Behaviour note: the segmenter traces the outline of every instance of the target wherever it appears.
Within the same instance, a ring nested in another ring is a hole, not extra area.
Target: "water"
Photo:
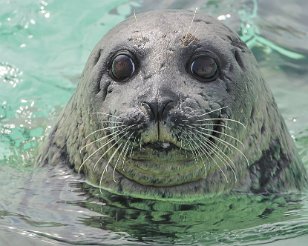
[[[173,1],[153,0],[141,1],[113,0],[95,1],[72,1],[0,0],[0,245],[213,245],[257,245],[261,244],[276,245],[308,245],[308,194],[276,197],[244,196],[211,196],[202,201],[182,203],[134,199],[116,196],[108,193],[101,194],[84,182],[83,178],[73,173],[66,167],[33,168],[33,160],[39,144],[59,112],[72,94],[88,55],[99,38],[116,24],[133,13],[151,9],[176,8],[192,9],[199,8],[204,9],[237,31],[252,49],[260,63],[260,67],[274,94],[279,107],[294,138],[304,163],[308,168],[308,159],[307,68],[308,17],[305,13],[308,5],[305,0],[289,1],[243,0]]]

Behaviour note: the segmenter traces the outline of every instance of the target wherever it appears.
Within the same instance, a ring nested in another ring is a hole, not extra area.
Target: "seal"
[[[272,94],[261,76],[255,59],[251,52],[234,32],[217,20],[204,14],[181,10],[148,11],[130,18],[119,24],[101,39],[92,52],[85,67],[76,91],[60,116],[39,155],[38,161],[41,165],[52,164],[66,164],[83,174],[90,183],[115,193],[141,197],[179,199],[201,197],[209,193],[249,192],[260,193],[269,193],[302,189],[307,183],[307,175],[282,117],[278,110]]]

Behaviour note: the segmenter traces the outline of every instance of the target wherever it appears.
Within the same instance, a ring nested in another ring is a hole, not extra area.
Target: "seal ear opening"
[[[109,90],[109,88],[111,84],[111,83],[109,80],[103,87],[101,90],[100,88],[98,89],[102,91],[102,100],[105,100],[106,97],[108,93],[109,93],[113,92]]]
[[[97,65],[98,62],[100,58],[102,50],[100,48],[94,57],[93,61],[94,65],[93,63],[94,66]]]
[[[236,48],[234,51],[234,56],[236,61],[242,70],[245,70],[245,67],[243,61],[239,52]]]

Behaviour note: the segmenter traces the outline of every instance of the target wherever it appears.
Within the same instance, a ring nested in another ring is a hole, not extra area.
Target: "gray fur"
[[[100,154],[94,155],[83,165],[86,158],[105,142],[96,142],[81,150],[84,146],[107,133],[101,132],[85,138],[90,133],[102,127],[102,122],[108,118],[95,112],[103,112],[114,115],[119,118],[148,124],[147,133],[143,133],[142,141],[153,140],[155,125],[142,105],[144,101],[154,101],[158,104],[169,98],[173,103],[168,112],[167,123],[163,124],[166,129],[170,129],[171,114],[182,114],[186,117],[194,117],[195,112],[201,114],[219,107],[229,107],[221,111],[221,116],[239,121],[247,126],[244,128],[238,124],[228,124],[232,129],[232,136],[242,141],[244,146],[222,135],[218,137],[238,147],[248,160],[248,164],[243,156],[233,149],[225,146],[219,146],[235,163],[236,180],[230,167],[224,165],[223,169],[228,179],[228,183],[219,169],[212,165],[204,172],[203,167],[212,160],[198,160],[194,162],[180,163],[181,150],[177,150],[170,159],[162,154],[158,157],[159,161],[150,161],[136,164],[132,159],[125,161],[124,168],[119,167],[114,171],[116,157],[111,163],[101,183],[102,187],[117,193],[144,197],[189,198],[211,193],[236,191],[262,193],[300,190],[307,182],[307,176],[285,124],[278,110],[272,94],[263,80],[254,57],[251,52],[235,33],[215,19],[203,14],[196,14],[192,24],[194,13],[189,11],[177,11],[168,10],[147,12],[130,18],[116,26],[96,45],[89,58],[76,91],[60,116],[58,121],[47,139],[39,157],[39,163],[53,165],[66,163],[77,171],[81,169],[89,181],[99,185],[102,171],[112,152],[104,157],[99,163],[99,167],[94,171],[93,164],[99,159]],[[202,83],[188,74],[185,67],[190,56],[199,49],[213,52],[218,57],[220,74],[214,82]],[[115,82],[110,76],[109,60],[120,49],[130,50],[138,59],[138,71],[129,81],[122,83]],[[164,133],[164,141],[168,140],[168,133]]]

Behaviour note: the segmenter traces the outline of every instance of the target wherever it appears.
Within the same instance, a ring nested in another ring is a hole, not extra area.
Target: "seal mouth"
[[[225,122],[221,119],[212,120],[212,128],[204,129],[202,128],[201,123],[188,121],[172,130],[168,128],[164,135],[157,139],[157,136],[149,138],[144,139],[138,130],[131,128],[128,132],[124,131],[120,134],[114,137],[112,131],[107,135],[111,135],[110,142],[115,147],[122,145],[131,147],[131,152],[152,154],[159,155],[175,153],[181,153],[185,155],[196,155],[197,152],[206,152],[209,157],[213,151],[214,146],[220,138],[220,136],[224,131]]]
[[[225,142],[224,137],[230,133],[225,133],[225,128],[230,129],[227,125],[228,121],[226,117],[220,112],[216,114],[202,113],[193,116],[171,113],[165,121],[154,122],[141,118],[138,120],[130,115],[121,118],[118,116],[117,120],[112,120],[105,128],[107,132],[104,137],[104,145],[106,150],[103,155],[108,156],[108,165],[112,166],[115,170],[128,179],[144,186],[161,187],[167,187],[189,183],[202,179],[209,172],[218,161],[227,161],[222,153],[221,147]]]
[[[106,146],[106,155],[110,156],[110,159],[116,159],[116,163],[123,161],[129,162],[129,160],[136,161],[140,160],[158,163],[169,162],[187,163],[187,161],[198,163],[213,159],[213,155],[220,151],[219,146],[223,140],[220,140],[223,133],[226,127],[225,117],[223,117],[221,110],[213,110],[209,112],[191,116],[176,112],[170,113],[168,120],[158,122],[146,121],[146,118],[141,118],[142,114],[124,116],[117,116],[115,121],[111,116],[110,124],[106,124],[106,134],[103,145]],[[149,169],[154,168],[149,165]]]
[[[178,146],[170,142],[156,141],[157,142],[147,143],[144,144],[140,147],[145,148],[150,148],[157,151],[162,152],[167,152],[171,151],[175,149],[178,149]]]
[[[174,143],[167,141],[152,141],[154,142],[150,142],[144,143],[138,146],[135,146],[134,150],[133,150],[131,158],[136,161],[143,160],[143,161],[147,160],[151,160],[153,161],[155,160],[159,162],[162,161],[170,161],[175,160],[179,161],[183,160],[187,161],[187,159],[191,159],[192,158],[188,158],[189,154],[187,151]]]

